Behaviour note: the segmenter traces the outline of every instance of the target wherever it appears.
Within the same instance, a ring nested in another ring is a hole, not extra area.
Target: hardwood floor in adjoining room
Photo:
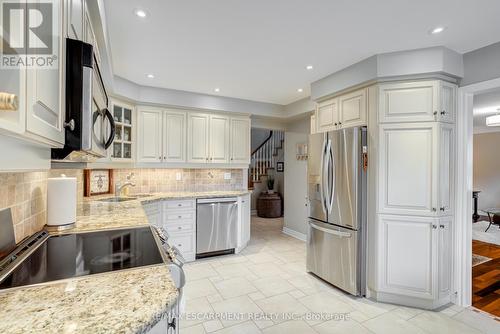
[[[476,240],[472,240],[472,253],[490,258],[492,259],[479,265],[472,267],[472,288],[473,292],[472,301],[473,306],[481,310],[500,317],[500,246]]]

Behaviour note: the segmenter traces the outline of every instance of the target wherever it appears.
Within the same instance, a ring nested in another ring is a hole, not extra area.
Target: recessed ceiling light
[[[147,14],[144,10],[140,9],[136,9],[138,10],[135,10],[135,14],[139,17],[141,18],[145,18],[147,15]]]
[[[214,91],[216,92],[220,92],[220,88],[215,88]]]
[[[304,91],[302,90],[304,89],[300,88],[296,90],[298,91],[297,92],[301,93]]]
[[[438,27],[437,27],[431,30],[430,33],[433,34],[438,34],[444,31],[445,29],[445,27],[440,26]]]
[[[306,68],[308,70],[312,70],[313,69],[313,65],[307,65]]]
[[[155,77],[154,76],[153,74],[147,74],[147,77],[151,79]]]

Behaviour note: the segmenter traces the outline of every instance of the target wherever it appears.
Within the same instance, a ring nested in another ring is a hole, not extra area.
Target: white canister
[[[47,191],[47,227],[50,229],[61,229],[72,228],[76,220],[77,196],[77,181],[75,177],[66,177],[63,173],[60,177],[52,178],[48,178]]]

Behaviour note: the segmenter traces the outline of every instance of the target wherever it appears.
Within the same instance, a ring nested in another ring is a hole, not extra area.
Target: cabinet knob
[[[340,125],[343,123],[341,122],[337,123]]]
[[[437,229],[437,225],[434,225],[433,223],[432,227],[433,229]]]
[[[178,247],[182,247],[182,244],[178,244]]]
[[[163,156],[163,160],[166,160],[166,156]]]
[[[435,212],[438,210],[436,208],[432,208],[432,211]]]
[[[445,227],[445,226],[441,224],[438,226],[442,229],[446,228]]]
[[[440,207],[440,211],[444,212],[445,211],[445,207]]]
[[[75,129],[75,121],[76,120],[72,119],[68,122],[64,122],[63,125],[63,127],[69,129],[70,131],[74,131]]]
[[[179,225],[178,230],[182,230],[182,226],[181,228]]]
[[[211,161],[214,159],[211,157],[210,160]]]
[[[339,123],[334,123],[335,126],[339,125],[337,124]]]
[[[181,219],[183,217],[179,216],[178,215],[178,219]]]
[[[434,111],[433,114],[434,115],[436,116],[438,113],[437,111]]]
[[[440,114],[442,115],[445,115],[446,113],[446,111],[444,110],[443,111],[442,110]]]

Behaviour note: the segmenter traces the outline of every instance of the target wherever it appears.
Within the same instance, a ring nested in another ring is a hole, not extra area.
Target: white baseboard
[[[307,238],[306,234],[304,234],[288,228],[284,226],[282,232],[287,235],[288,235],[297,239],[305,242]]]

